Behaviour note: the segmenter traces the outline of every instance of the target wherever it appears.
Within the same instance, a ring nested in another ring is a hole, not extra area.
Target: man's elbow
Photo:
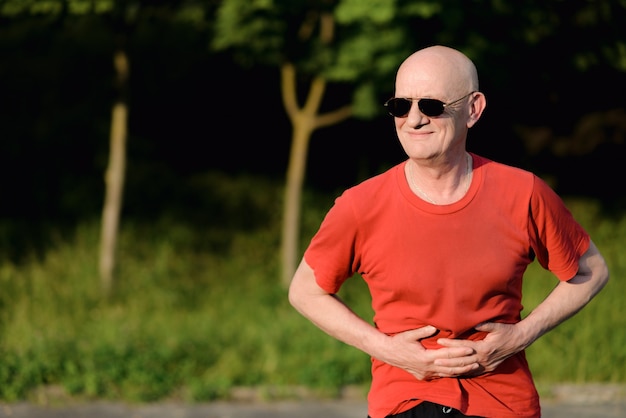
[[[603,264],[597,273],[598,277],[599,277],[598,282],[599,289],[597,290],[599,291],[606,286],[610,278],[610,275],[608,267],[606,263],[603,263]]]
[[[288,291],[288,300],[291,305],[299,311],[301,307],[304,304],[307,298],[307,278],[303,276],[301,269],[298,269],[294,275],[289,286]]]
[[[579,262],[580,269],[578,273],[582,273],[583,282],[586,281],[591,281],[593,284],[593,296],[605,287],[609,280],[610,274],[606,261],[598,249],[592,241],[590,247]]]
[[[288,289],[288,300],[291,306],[295,308],[299,305],[299,294],[292,281]]]
[[[326,296],[329,294],[318,285],[313,270],[304,262],[302,262],[296,271],[288,288],[288,299],[290,304],[300,312],[312,303],[318,300],[320,296]]]

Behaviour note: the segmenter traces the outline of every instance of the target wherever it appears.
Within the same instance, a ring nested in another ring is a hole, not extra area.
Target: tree
[[[155,18],[163,22],[181,20],[194,24],[204,17],[204,10],[193,1],[163,0],[158,2],[147,0],[116,0],[110,9],[101,6],[100,11],[107,10],[115,40],[113,53],[115,98],[112,107],[110,137],[110,150],[108,164],[105,175],[105,196],[102,215],[99,272],[103,290],[106,296],[111,292],[116,264],[116,252],[123,198],[127,157],[126,152],[127,147],[129,102],[128,97],[130,70],[130,60],[128,50],[129,36],[141,19],[149,20]],[[107,4],[110,0],[100,0]],[[92,14],[96,10],[91,8]]]
[[[281,248],[282,281],[286,286],[295,270],[298,252],[301,200],[309,143],[314,130],[336,124],[351,117],[370,118],[380,114],[380,82],[388,83],[402,58],[413,49],[408,25],[401,23],[412,17],[428,18],[440,9],[435,1],[423,1],[400,7],[394,2],[383,0],[364,2],[360,0],[315,0],[295,2],[288,0],[224,0],[217,12],[215,37],[212,45],[215,50],[229,49],[243,65],[269,65],[280,69],[281,81],[280,86],[283,104],[292,126],[291,148],[286,177]],[[324,99],[332,88],[337,90],[347,86],[352,92],[343,104],[325,103]],[[299,89],[306,89],[304,104],[300,104]]]
[[[105,174],[105,196],[103,205],[100,241],[99,270],[101,285],[106,296],[111,292],[116,264],[116,251],[123,197],[124,182],[126,170],[126,148],[128,125],[128,103],[127,94],[130,72],[130,65],[125,43],[125,37],[121,36],[113,55],[113,63],[115,71],[115,86],[117,91],[116,98],[112,106],[110,134],[110,150],[108,164]]]
[[[99,272],[101,284],[105,296],[109,294],[113,285],[116,263],[116,252],[123,198],[127,156],[128,117],[129,109],[128,97],[130,73],[130,59],[127,51],[130,33],[140,19],[156,17],[166,20],[182,20],[192,23],[196,23],[204,18],[204,9],[193,1],[173,0],[152,1],[148,0],[0,0],[0,15],[11,17],[26,15],[38,15],[49,16],[53,21],[62,22],[71,17],[98,16],[107,22],[113,38],[112,62],[114,70],[114,98],[111,111],[108,164],[104,175],[105,189],[101,226],[99,262]]]
[[[100,253],[99,269],[102,288],[107,295],[110,290],[113,278],[113,270],[115,266],[115,253],[121,208],[126,161],[126,146],[128,106],[125,93],[127,89],[129,73],[129,62],[125,47],[125,36],[118,33],[118,42],[113,55],[113,63],[116,74],[115,86],[118,93],[112,107],[110,134],[110,157],[105,176],[105,195],[102,218]],[[120,16],[115,10],[115,4],[119,7],[122,2],[116,3],[110,0],[89,1],[83,0],[4,0],[1,5],[2,14],[12,16],[26,14],[50,16],[60,22],[68,16],[80,16],[101,13],[107,14],[111,13],[115,16]]]

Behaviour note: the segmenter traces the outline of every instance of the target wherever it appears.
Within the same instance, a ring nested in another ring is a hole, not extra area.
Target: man
[[[415,52],[402,63],[396,76],[395,97],[385,104],[394,118],[397,135],[408,159],[389,170],[345,191],[334,203],[308,247],[290,285],[289,300],[296,309],[326,333],[372,356],[372,381],[367,403],[370,418],[450,416],[513,417],[540,417],[540,404],[524,352],[534,341],[579,311],[609,281],[606,263],[587,233],[572,217],[559,197],[540,179],[527,171],[497,163],[466,151],[467,130],[476,124],[487,104],[484,94],[479,91],[477,71],[473,63],[461,52],[444,46],[433,46]],[[522,275],[534,258],[559,279],[557,287],[525,318],[520,319]],[[367,283],[371,292],[375,326],[359,317],[335,295],[344,281],[358,272]]]

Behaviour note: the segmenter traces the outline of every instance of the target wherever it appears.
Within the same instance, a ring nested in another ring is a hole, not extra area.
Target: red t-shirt
[[[466,195],[457,203],[437,206],[424,201],[411,192],[404,175],[404,163],[347,190],[337,199],[305,252],[305,259],[315,272],[317,283],[328,292],[336,293],[347,278],[359,273],[368,285],[371,292],[375,326],[388,335],[432,324],[440,330],[436,336],[423,340],[425,348],[437,348],[436,339],[443,337],[479,339],[484,337],[472,328],[483,321],[515,323],[521,320],[522,277],[528,265],[535,258],[561,280],[569,280],[576,274],[580,257],[589,247],[589,236],[574,219],[561,200],[544,182],[532,173],[473,155],[474,167],[472,182]],[[368,398],[368,413],[373,418],[379,418],[406,410],[425,399],[455,408],[467,415],[504,418],[540,417],[539,400],[524,353],[521,352],[505,361],[493,372],[471,378],[444,378],[421,382],[405,371],[372,358],[372,382]]]

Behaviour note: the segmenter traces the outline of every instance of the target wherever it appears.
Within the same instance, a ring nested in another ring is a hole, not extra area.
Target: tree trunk
[[[296,95],[296,71],[293,65],[286,63],[281,68],[281,92],[285,108],[293,127],[291,150],[287,173],[287,182],[285,190],[282,235],[282,285],[288,286],[296,269],[299,255],[300,225],[301,198],[304,181],[309,142],[314,131],[319,128],[334,125],[349,118],[352,114],[351,106],[346,106],[331,112],[319,114],[320,104],[326,90],[326,81],[320,77],[315,77],[311,84],[305,105],[301,108],[297,104]]]
[[[299,246],[298,243],[300,235],[299,233],[300,223],[301,199],[309,141],[313,131],[310,127],[294,124],[291,149],[288,167],[284,200],[282,241],[283,273],[282,281],[285,286],[289,284],[291,277],[295,271],[298,257]]]
[[[99,271],[102,288],[106,296],[110,293],[113,283],[116,264],[116,250],[123,196],[126,162],[126,151],[127,129],[128,109],[124,92],[127,86],[129,71],[129,66],[127,56],[124,50],[117,50],[114,55],[114,62],[117,85],[119,91],[118,98],[113,105],[110,136],[110,152],[108,164],[105,175],[105,197],[102,216]]]

